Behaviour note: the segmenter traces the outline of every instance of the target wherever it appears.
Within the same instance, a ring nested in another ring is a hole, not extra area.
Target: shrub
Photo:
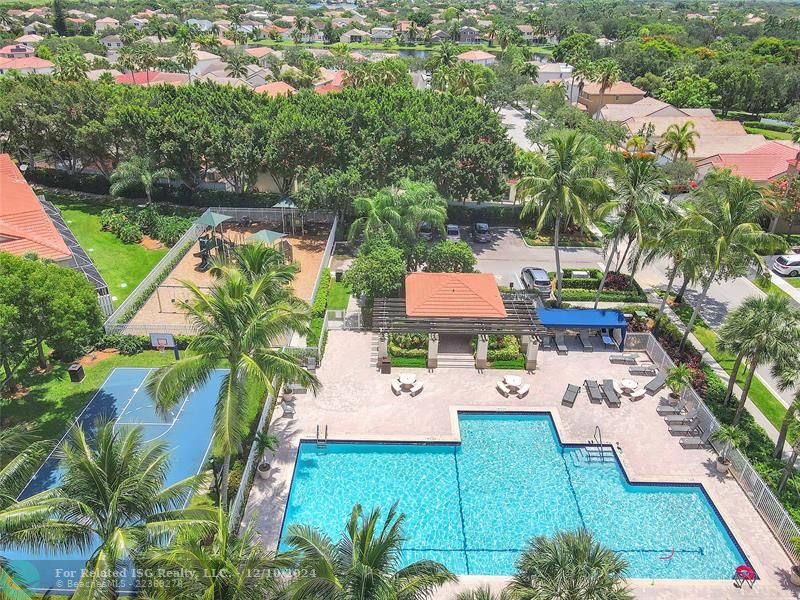
[[[144,351],[150,348],[150,342],[149,337],[124,334],[118,333],[106,334],[101,337],[96,344],[96,348],[101,349],[113,348],[118,350],[122,355],[133,355]]]
[[[501,336],[493,335],[489,337],[487,359],[491,363],[498,361],[509,362],[519,359],[521,352],[521,348],[519,340],[515,335],[503,335]],[[477,350],[477,339],[472,337],[471,345],[474,356]]]
[[[771,131],[780,132],[786,132],[791,129],[791,125],[784,125],[775,123],[771,123],[759,121],[744,121],[742,126],[747,127],[754,128]]]
[[[143,231],[136,225],[132,223],[126,223],[120,227],[116,233],[117,237],[125,244],[133,244],[141,241],[143,236]]]
[[[322,271],[320,283],[315,295],[312,305],[312,317],[317,318],[322,318],[325,316],[331,284],[330,269],[326,268]]]
[[[391,357],[404,358],[426,358],[428,350],[428,334],[390,334],[388,342],[389,353]]]
[[[640,302],[646,300],[646,296],[638,292],[628,292],[604,291],[600,295],[600,301],[611,302]],[[575,301],[594,301],[596,294],[596,290],[572,289],[562,289],[562,300]]]

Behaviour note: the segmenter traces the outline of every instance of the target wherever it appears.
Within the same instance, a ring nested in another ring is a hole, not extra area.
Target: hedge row
[[[312,317],[319,318],[324,317],[327,309],[329,294],[332,283],[330,275],[330,269],[326,267],[322,270],[320,282],[312,304]]]
[[[491,226],[504,225],[519,226],[520,222],[520,217],[521,205],[491,204],[477,205],[470,205],[452,203],[448,205],[448,222],[463,225],[470,225],[477,222],[483,222],[487,223]]]
[[[169,186],[160,184],[155,186],[152,192],[153,201],[192,206],[267,207],[271,207],[280,200],[280,195],[273,193],[238,193],[229,191],[201,189],[193,190],[185,186]],[[25,176],[29,182],[45,186],[79,191],[92,194],[110,195],[110,182],[105,176],[91,173],[71,173],[62,170],[36,167],[27,169]],[[144,189],[140,186],[133,186],[121,195],[127,198],[144,198]]]
[[[643,293],[635,291],[604,291],[600,295],[600,301],[607,302],[641,302],[646,301],[646,297]],[[566,288],[562,290],[562,300],[571,301],[594,301],[596,296],[596,290],[572,289]]]
[[[118,333],[102,335],[95,345],[95,348],[99,350],[108,349],[116,349],[123,355],[132,355],[137,354],[152,348],[149,336],[141,335],[134,335]],[[174,338],[179,350],[185,350],[193,338],[193,336],[181,335],[175,335]]]
[[[791,126],[769,123],[758,121],[744,121],[743,124],[744,127],[748,127],[772,131],[779,132],[788,132]]]

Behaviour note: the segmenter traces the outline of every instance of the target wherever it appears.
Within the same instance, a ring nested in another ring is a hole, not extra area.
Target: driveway
[[[538,147],[531,142],[525,135],[525,128],[529,120],[528,116],[523,112],[511,107],[505,107],[500,110],[499,114],[503,124],[507,127],[509,138],[522,149],[530,151],[539,151]]]
[[[555,255],[552,247],[530,247],[525,244],[518,229],[497,227],[492,229],[492,241],[488,243],[477,243],[468,238],[467,230],[462,231],[462,236],[472,248],[477,258],[477,269],[482,272],[490,272],[494,274],[499,284],[506,286],[513,282],[515,287],[519,288],[523,287],[519,278],[522,267],[541,267],[548,271],[555,271]],[[599,248],[562,248],[560,252],[562,268],[597,268],[604,262]]]

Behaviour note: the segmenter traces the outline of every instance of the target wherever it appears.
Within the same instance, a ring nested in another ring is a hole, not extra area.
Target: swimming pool
[[[397,500],[400,512],[406,513],[404,559],[406,563],[425,558],[441,561],[457,574],[510,575],[516,558],[531,537],[584,527],[593,532],[597,540],[621,553],[630,564],[629,577],[668,579],[731,579],[736,566],[748,562],[703,490],[699,485],[631,484],[616,459],[608,452],[605,462],[589,458],[584,447],[561,445],[550,414],[514,413],[460,413],[461,444],[329,443],[327,448],[319,450],[314,442],[301,442],[283,525],[282,537],[291,523],[310,524],[338,540],[353,505],[388,507]]]

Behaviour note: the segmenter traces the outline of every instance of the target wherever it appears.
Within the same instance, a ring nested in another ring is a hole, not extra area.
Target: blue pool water
[[[736,566],[748,563],[701,487],[693,485],[631,484],[615,459],[588,461],[584,448],[561,446],[550,415],[464,413],[459,416],[462,444],[417,444],[330,443],[326,449],[318,449],[313,441],[301,443],[285,517],[282,536],[290,523],[310,524],[338,540],[354,503],[369,509],[398,502],[399,511],[406,514],[404,559],[406,563],[425,558],[441,561],[457,574],[507,575],[513,573],[515,559],[531,537],[585,527],[603,544],[621,553],[629,563],[629,578],[731,579]],[[674,551],[672,559],[661,559]]]
[[[167,444],[170,455],[170,465],[165,484],[169,486],[197,473],[203,468],[210,448],[216,399],[226,370],[216,370],[205,384],[194,390],[165,418],[156,412],[153,399],[143,385],[154,370],[145,368],[116,368],[108,377],[77,419],[91,437],[95,422],[100,418],[114,420],[118,429],[140,425],[145,441],[157,440]],[[23,578],[31,591],[65,591],[73,589],[88,556],[79,551],[46,554],[0,548],[0,552]],[[23,499],[56,486],[62,477],[57,452],[47,458],[19,496]],[[121,584],[124,591],[134,584],[126,566],[122,571]]]

